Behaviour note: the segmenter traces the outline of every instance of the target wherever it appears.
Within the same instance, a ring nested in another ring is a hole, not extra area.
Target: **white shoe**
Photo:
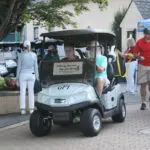
[[[21,115],[25,115],[26,114],[26,110],[22,109],[21,111]]]
[[[29,113],[32,114],[34,111],[34,109],[30,109]]]

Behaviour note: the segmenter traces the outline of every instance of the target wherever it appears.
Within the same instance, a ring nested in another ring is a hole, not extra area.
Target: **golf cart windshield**
[[[43,33],[42,35],[44,40],[48,37],[49,38],[53,38],[57,40],[63,40],[64,44],[64,45],[68,45],[73,47],[75,51],[78,50],[78,52],[79,56],[76,56],[77,59],[70,60],[66,59],[62,59],[55,61],[44,61],[44,59],[41,63],[40,70],[40,77],[41,81],[44,85],[48,85],[58,83],[65,82],[85,82],[91,84],[93,84],[95,80],[95,58],[96,54],[95,53],[97,48],[95,44],[94,51],[94,57],[88,57],[88,54],[87,47],[91,41],[99,41],[100,45],[104,48],[104,52],[105,54],[108,47],[108,45],[113,45],[114,41],[114,34],[108,31],[102,30],[83,29],[81,30],[77,29],[79,30],[71,30],[55,31],[47,33]],[[84,52],[80,49],[84,48],[85,50]]]

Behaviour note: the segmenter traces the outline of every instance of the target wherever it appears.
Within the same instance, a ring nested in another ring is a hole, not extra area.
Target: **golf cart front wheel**
[[[119,107],[118,112],[116,115],[112,116],[112,120],[115,122],[123,122],[125,120],[126,116],[126,107],[125,103],[123,99],[120,99],[119,103]]]
[[[94,108],[90,108],[86,110],[85,110],[82,115],[81,118],[80,124],[81,128],[81,130],[85,136],[89,136],[90,137],[98,135],[99,131],[100,132],[102,124],[101,118],[101,114],[100,114],[99,110],[98,110]]]
[[[46,115],[41,112],[37,110],[33,112],[30,117],[30,129],[32,133],[36,136],[38,136],[38,137],[47,135],[50,131],[52,126],[52,121],[49,117],[48,119],[48,115]]]

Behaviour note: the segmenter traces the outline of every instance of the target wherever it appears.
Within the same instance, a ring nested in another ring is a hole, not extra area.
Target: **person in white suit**
[[[119,55],[123,57],[124,58],[126,62],[127,74],[126,78],[127,84],[126,89],[126,93],[132,94],[136,94],[135,93],[137,89],[137,83],[136,79],[138,78],[136,78],[137,74],[136,76],[137,70],[137,61],[133,56],[133,51],[135,44],[135,40],[131,37],[130,36],[127,40],[127,48],[124,53],[122,53],[118,51]]]
[[[26,114],[26,89],[28,88],[29,106],[29,111],[31,114],[34,110],[34,87],[35,79],[39,80],[38,66],[37,62],[37,58],[36,54],[31,51],[31,45],[30,41],[25,41],[23,45],[23,51],[19,56],[18,60],[17,73],[17,77],[16,75],[17,82],[20,87],[20,105],[21,115]]]

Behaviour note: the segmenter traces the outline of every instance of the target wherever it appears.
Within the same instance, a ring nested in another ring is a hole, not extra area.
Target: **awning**
[[[149,28],[150,30],[150,19],[143,19],[145,20],[140,20],[137,24],[137,31],[139,32],[143,32],[144,28]]]

